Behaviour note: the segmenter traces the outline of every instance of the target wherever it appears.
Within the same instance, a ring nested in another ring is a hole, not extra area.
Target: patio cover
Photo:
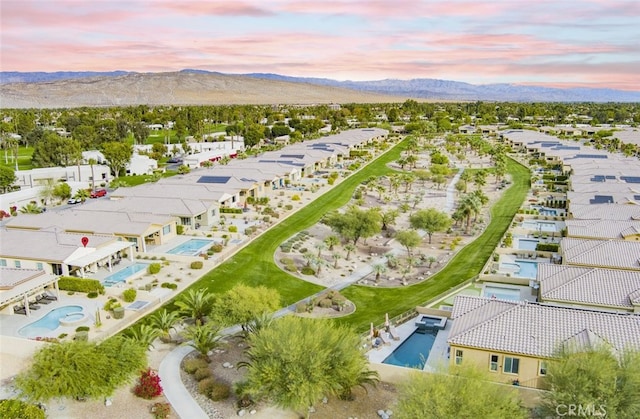
[[[90,253],[73,260],[64,261],[68,265],[82,268],[105,259],[119,251],[129,248],[135,245],[135,243],[126,241],[118,241],[103,246]]]
[[[29,297],[45,287],[56,283],[57,277],[44,271],[26,270],[16,270],[10,270],[3,270],[1,275],[0,288],[0,307],[5,306],[11,303],[24,300],[25,296]]]

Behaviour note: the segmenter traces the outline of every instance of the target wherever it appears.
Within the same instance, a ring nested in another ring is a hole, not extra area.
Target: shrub
[[[204,367],[202,367],[197,369],[194,373],[193,375],[194,375],[195,380],[200,381],[213,375],[211,370],[210,370],[208,366]]]
[[[177,289],[177,284],[174,283],[164,282],[161,284],[161,288],[165,288],[174,290]]]
[[[154,419],[164,419],[168,418],[171,412],[171,405],[168,403],[164,402],[157,402],[152,405],[150,410],[153,415]]]
[[[184,360],[183,365],[183,369],[186,373],[190,374],[194,374],[197,370],[201,368],[208,367],[208,364],[204,359],[200,358],[189,358]]]
[[[214,253],[218,253],[222,252],[223,248],[224,248],[223,244],[219,243],[215,243],[211,248],[211,249]]]
[[[124,307],[120,307],[122,306],[113,308],[113,315],[114,319],[120,319],[124,318],[125,310],[124,312]]]
[[[315,271],[312,267],[306,266],[301,269],[301,273],[305,275],[315,275]]]
[[[16,399],[5,399],[0,401],[0,417],[10,418],[33,419],[42,419],[46,418],[44,410],[35,405],[30,404],[24,401]]]
[[[238,231],[238,227],[234,225],[229,225],[228,230],[228,231],[232,233],[236,233]]]
[[[87,293],[87,298],[93,299],[98,297],[98,292],[94,291]]]
[[[202,380],[198,383],[198,392],[204,395],[210,395],[213,388],[215,384],[215,382],[214,378],[210,377],[211,378],[206,378]]]
[[[242,214],[243,210],[240,208],[235,208],[221,207],[220,209],[220,213],[221,213]]]
[[[109,311],[121,306],[121,305],[116,299],[112,298],[111,298],[105,303],[104,308],[105,311]]]
[[[65,276],[59,277],[58,285],[60,290],[67,291],[79,292],[88,293],[93,291],[102,294],[104,293],[104,287],[99,280],[83,278],[78,278]]]
[[[80,326],[76,328],[76,332],[87,331],[87,333],[90,329],[90,327],[88,326]]]
[[[333,302],[330,298],[327,298],[320,300],[317,305],[322,308],[330,308],[333,306]]]
[[[298,313],[302,313],[307,311],[307,304],[303,302],[300,302],[296,304],[295,308],[295,312]]]
[[[209,394],[210,399],[214,401],[218,401],[225,400],[230,396],[231,391],[230,386],[224,383],[216,382],[213,386]]]
[[[73,339],[73,340],[78,341],[88,341],[88,331],[80,331],[76,333]]]
[[[177,235],[181,235],[184,234],[184,226],[182,225],[176,225],[176,231]]]
[[[148,266],[147,270],[149,274],[155,274],[159,273],[162,267],[163,266],[159,263],[152,263]]]
[[[190,264],[190,268],[193,269],[202,269],[203,267],[203,262],[201,261],[194,261]]]
[[[149,368],[148,368],[142,372],[134,389],[134,394],[138,397],[146,399],[151,399],[161,395],[163,390],[160,382],[160,378],[157,373]]]
[[[123,292],[123,300],[126,302],[130,302],[128,303],[135,301],[137,295],[137,291],[135,289],[131,288],[126,290]]]
[[[537,243],[536,248],[537,251],[541,251],[558,252],[559,248],[559,244],[555,243]]]
[[[293,200],[291,201],[300,201],[301,199],[299,195],[298,194],[294,194],[296,195],[293,195],[291,199]]]
[[[293,205],[289,204],[288,204],[284,206],[285,210],[289,211],[293,209]]]

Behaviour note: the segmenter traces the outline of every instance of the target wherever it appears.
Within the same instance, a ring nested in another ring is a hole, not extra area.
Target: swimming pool
[[[18,334],[23,337],[32,338],[49,334],[60,326],[60,320],[65,318],[70,315],[73,316],[76,314],[82,314],[83,310],[83,307],[78,305],[73,305],[69,306],[65,306],[54,309],[50,311],[44,316],[38,320],[27,325],[18,330]]]
[[[386,364],[414,368],[422,370],[423,369],[438,332],[437,330],[432,330],[425,333],[419,333],[416,331],[412,334],[386,358],[382,363]]]
[[[501,263],[499,268],[507,270],[510,274],[511,273],[515,276],[525,278],[535,279],[537,275],[537,262],[517,260],[513,263]]]
[[[516,247],[520,250],[532,250],[532,251],[536,250],[537,245],[539,241],[540,240],[534,239],[518,239],[518,247]]]
[[[110,275],[103,280],[102,283],[104,286],[109,287],[119,283],[125,282],[129,278],[134,275],[148,268],[149,264],[145,263],[135,263],[115,273]]]
[[[166,252],[170,254],[192,256],[196,256],[205,251],[214,244],[215,241],[211,240],[203,239],[191,239],[179,245]]]
[[[538,232],[542,232],[551,233],[558,232],[557,224],[552,222],[532,221],[524,221],[521,226],[526,229],[532,230]]]
[[[508,288],[492,286],[485,286],[483,290],[483,296],[487,298],[494,298],[503,300],[520,301],[520,293],[519,289],[512,288]]]

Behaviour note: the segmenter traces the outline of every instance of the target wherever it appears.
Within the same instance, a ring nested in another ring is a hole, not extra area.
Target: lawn
[[[403,288],[378,288],[353,285],[342,291],[343,295],[355,303],[357,307],[356,312],[349,316],[338,319],[339,322],[350,324],[361,330],[366,329],[371,321],[382,322],[387,312],[392,317],[419,305],[443,293],[449,289],[480,273],[486,262],[491,255],[509,226],[513,217],[525,198],[530,187],[529,182],[529,170],[509,158],[507,168],[513,179],[513,184],[505,192],[498,202],[491,209],[491,221],[484,232],[474,241],[462,249],[449,263],[445,268],[424,282]]]
[[[33,153],[33,147],[28,147],[20,146],[18,150],[18,170],[29,170],[33,168],[31,160]],[[15,163],[13,159],[13,155],[11,151],[5,150],[0,156],[0,165],[9,167],[15,170]]]
[[[233,257],[208,273],[201,279],[190,287],[196,289],[205,288],[214,293],[224,292],[241,283],[252,286],[264,286],[277,289],[282,297],[283,306],[290,305],[323,289],[323,287],[301,280],[284,272],[275,265],[273,255],[280,244],[296,233],[315,224],[327,212],[342,206],[349,201],[356,187],[370,176],[382,174],[390,170],[386,165],[398,158],[405,143],[401,143],[365,167],[317,199],[259,237]]]

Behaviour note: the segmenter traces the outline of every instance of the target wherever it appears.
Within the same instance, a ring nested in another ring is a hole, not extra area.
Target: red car
[[[98,189],[91,193],[90,197],[92,198],[96,198],[106,196],[107,192],[105,189]]]

